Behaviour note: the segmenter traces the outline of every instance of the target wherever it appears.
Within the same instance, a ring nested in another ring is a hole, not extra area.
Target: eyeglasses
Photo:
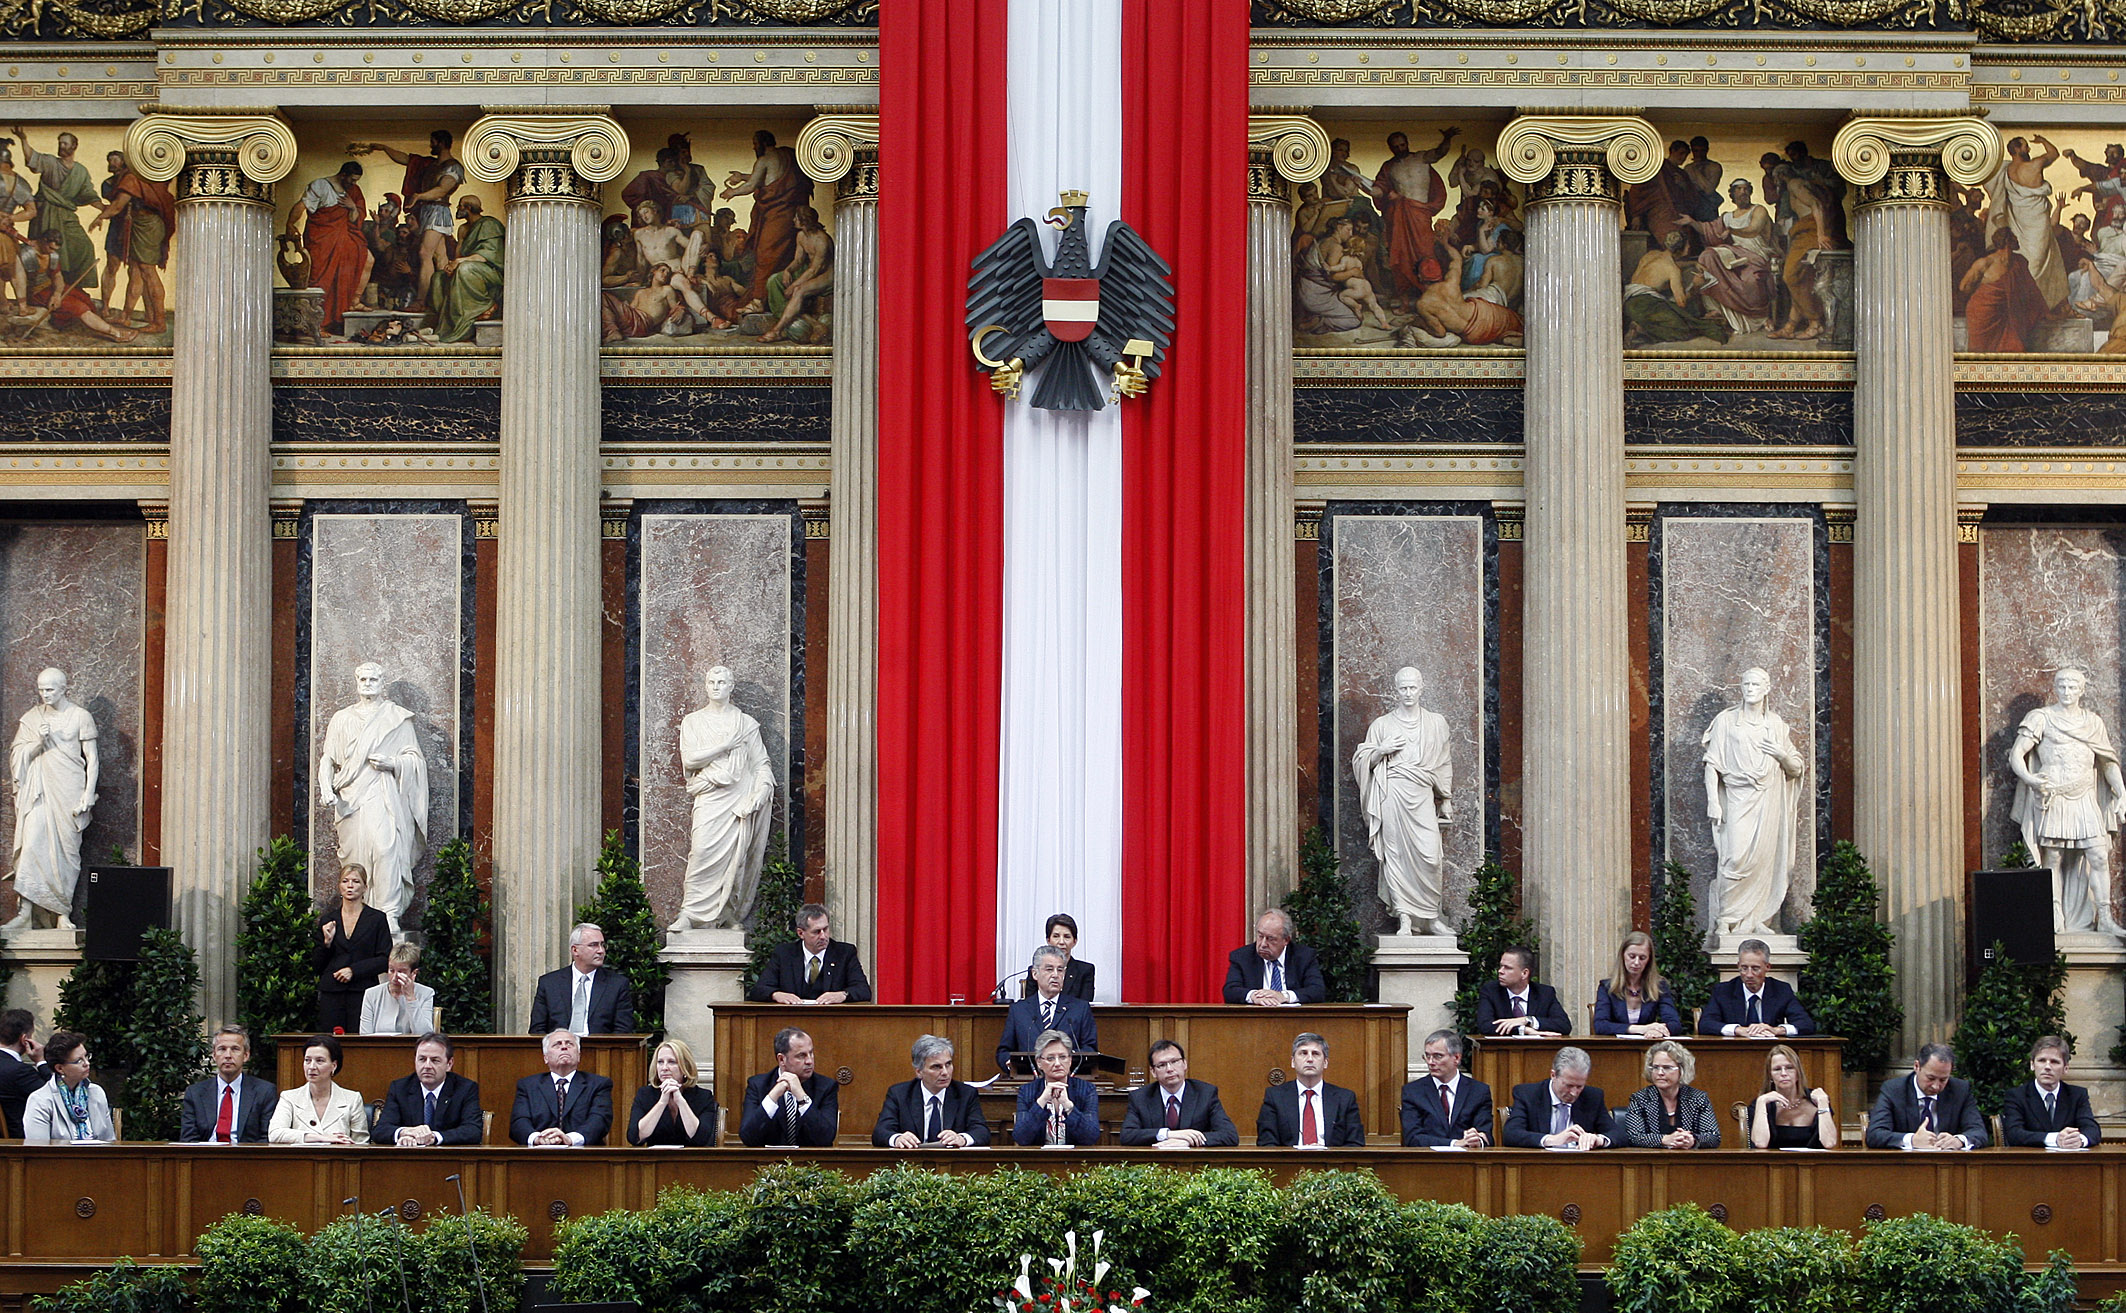
[[[1676,1072],[1680,1070],[1679,1066],[1671,1064],[1658,1064],[1649,1066],[1648,1070],[1655,1073]]]

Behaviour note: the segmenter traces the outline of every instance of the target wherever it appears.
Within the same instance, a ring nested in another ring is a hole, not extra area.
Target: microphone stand
[[[459,1199],[461,1216],[467,1223],[467,1245],[479,1296],[482,1313],[488,1313],[488,1304],[484,1289],[484,1278],[481,1271],[469,1213],[466,1208],[465,1195],[460,1174],[453,1173],[445,1179],[456,1185]]]
[[[1004,992],[1005,985],[1015,980],[1026,978],[1029,974],[1030,968],[1010,971],[997,981],[989,996],[989,1001],[994,1004],[1007,1004],[1012,1001]]]
[[[359,1196],[343,1199],[342,1206],[353,1205],[356,1209],[353,1228],[364,1297],[365,1310],[369,1313],[374,1313],[368,1266],[368,1254],[365,1242],[365,1233],[368,1216],[360,1209]]]
[[[402,1292],[402,1313],[413,1313],[408,1285],[403,1267],[403,1244],[394,1242],[394,1257]],[[388,1217],[393,1219],[393,1224],[397,1225],[397,1210],[390,1205],[379,1212],[379,1218]]]

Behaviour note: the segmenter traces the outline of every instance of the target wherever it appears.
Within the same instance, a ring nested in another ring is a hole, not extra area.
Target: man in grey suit
[[[1237,1128],[1223,1109],[1216,1086],[1189,1078],[1186,1054],[1179,1042],[1162,1038],[1151,1045],[1148,1056],[1154,1081],[1129,1093],[1120,1140],[1124,1146],[1157,1146],[1163,1149],[1238,1146]]]

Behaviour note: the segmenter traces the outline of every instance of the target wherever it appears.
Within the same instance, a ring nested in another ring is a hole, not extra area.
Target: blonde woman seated
[[[1598,982],[1592,1011],[1594,1032],[1598,1035],[1629,1035],[1658,1040],[1687,1031],[1655,960],[1653,940],[1646,932],[1633,931],[1623,939],[1611,977]]]
[[[697,1064],[689,1046],[675,1036],[662,1040],[653,1055],[653,1081],[638,1090],[627,1120],[627,1140],[633,1145],[683,1147],[714,1147],[718,1128],[718,1105],[711,1088],[699,1083]]]
[[[269,1141],[274,1144],[318,1144],[341,1145],[367,1144],[369,1140],[368,1114],[361,1094],[338,1086],[334,1079],[342,1064],[342,1047],[335,1036],[320,1033],[306,1042],[303,1052],[304,1085],[280,1093],[269,1128]]]
[[[1645,1050],[1643,1073],[1649,1084],[1632,1095],[1621,1120],[1624,1143],[1631,1147],[1677,1149],[1714,1149],[1720,1146],[1720,1135],[1709,1097],[1690,1083],[1695,1075],[1695,1058],[1679,1043],[1665,1039]]]
[[[1806,1082],[1796,1050],[1781,1043],[1768,1050],[1763,1093],[1752,1102],[1749,1121],[1751,1145],[1757,1148],[1837,1148],[1840,1143],[1840,1133],[1828,1094],[1820,1087],[1811,1089]]]
[[[105,1092],[91,1081],[92,1069],[86,1038],[78,1033],[56,1032],[46,1040],[46,1057],[53,1074],[51,1080],[28,1095],[23,1116],[22,1139],[27,1143],[111,1143],[118,1138]]]

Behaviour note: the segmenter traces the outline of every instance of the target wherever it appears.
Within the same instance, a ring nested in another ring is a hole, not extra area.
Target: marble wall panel
[[[604,442],[636,441],[669,443],[675,440],[743,442],[826,442],[829,438],[831,389],[821,386],[800,386],[741,380],[712,386],[687,384],[605,385],[601,393],[601,431]]]
[[[495,442],[499,431],[499,388],[475,386],[323,386],[281,383],[272,390],[273,441],[277,442],[416,443]]]
[[[38,386],[0,387],[0,443],[31,442],[98,443],[167,443],[170,424],[170,390],[166,383],[146,385]]]
[[[2090,392],[1961,391],[1956,398],[1957,443],[1961,446],[1988,447],[2126,447],[2126,393]]]
[[[1624,391],[1626,439],[1632,443],[1666,444],[1801,445],[1850,445],[1853,441],[1853,404],[1850,390],[1776,390],[1633,388]]]
[[[691,809],[677,747],[680,721],[704,703],[703,678],[711,666],[728,665],[737,680],[732,702],[758,721],[778,786],[774,803],[777,827],[787,825],[790,814],[793,712],[792,525],[788,514],[644,514],[640,517],[637,700],[638,851],[644,881],[661,925],[678,913],[690,845]]]
[[[1659,572],[1662,592],[1657,753],[1662,781],[1666,857],[1688,867],[1701,914],[1710,912],[1706,891],[1719,866],[1707,814],[1701,738],[1717,712],[1739,702],[1740,675],[1751,666],[1764,668],[1772,679],[1768,707],[1785,720],[1810,772],[1799,791],[1793,864],[1782,929],[1790,933],[1807,915],[1814,886],[1818,804],[1818,651],[1814,521],[1807,518],[1662,516]]]
[[[455,513],[318,512],[307,515],[309,608],[307,677],[302,722],[308,739],[301,747],[305,769],[297,771],[300,814],[307,818],[313,890],[329,895],[337,868],[335,825],[330,810],[317,805],[317,761],[332,714],[355,701],[354,668],[367,660],[385,666],[385,696],[412,712],[428,768],[429,797],[427,837],[413,874],[417,891],[410,924],[416,927],[437,851],[459,833],[461,764],[467,734],[461,677],[467,659],[464,624],[463,516]]]
[[[1519,443],[1523,433],[1523,393],[1519,387],[1413,388],[1352,386],[1294,389],[1295,440],[1302,443],[1411,442],[1469,443],[1474,442]]]
[[[1483,517],[1475,515],[1340,515],[1333,518],[1330,547],[1333,554],[1333,778],[1336,843],[1365,928],[1382,929],[1389,923],[1375,893],[1378,876],[1349,762],[1372,721],[1394,706],[1394,672],[1415,665],[1426,679],[1421,704],[1446,718],[1452,741],[1454,822],[1443,833],[1447,915],[1457,921],[1465,911],[1474,872],[1484,859],[1486,836],[1486,703],[1488,682]]]
[[[52,665],[69,673],[69,697],[90,711],[98,725],[99,797],[81,847],[85,863],[106,861],[121,847],[129,860],[138,860],[143,669],[145,528],[137,520],[98,523],[17,523],[0,525],[0,726],[11,741],[21,716],[35,704],[37,672]],[[11,848],[15,822],[12,787],[0,788],[0,833]],[[0,917],[13,917],[17,904],[12,883],[0,884]]]
[[[1979,532],[1979,566],[1982,762],[1984,795],[1982,852],[1990,866],[2021,836],[2010,818],[2016,781],[2006,762],[2018,725],[2028,713],[2050,701],[2052,677],[2061,666],[2080,666],[2090,674],[2084,704],[2102,716],[2116,746],[2126,728],[2126,666],[2121,660],[2122,591],[2126,591],[2126,526],[1984,525]],[[2118,880],[2114,880],[2114,911],[2122,905]],[[2111,869],[2119,871],[2119,850],[2114,841]]]

